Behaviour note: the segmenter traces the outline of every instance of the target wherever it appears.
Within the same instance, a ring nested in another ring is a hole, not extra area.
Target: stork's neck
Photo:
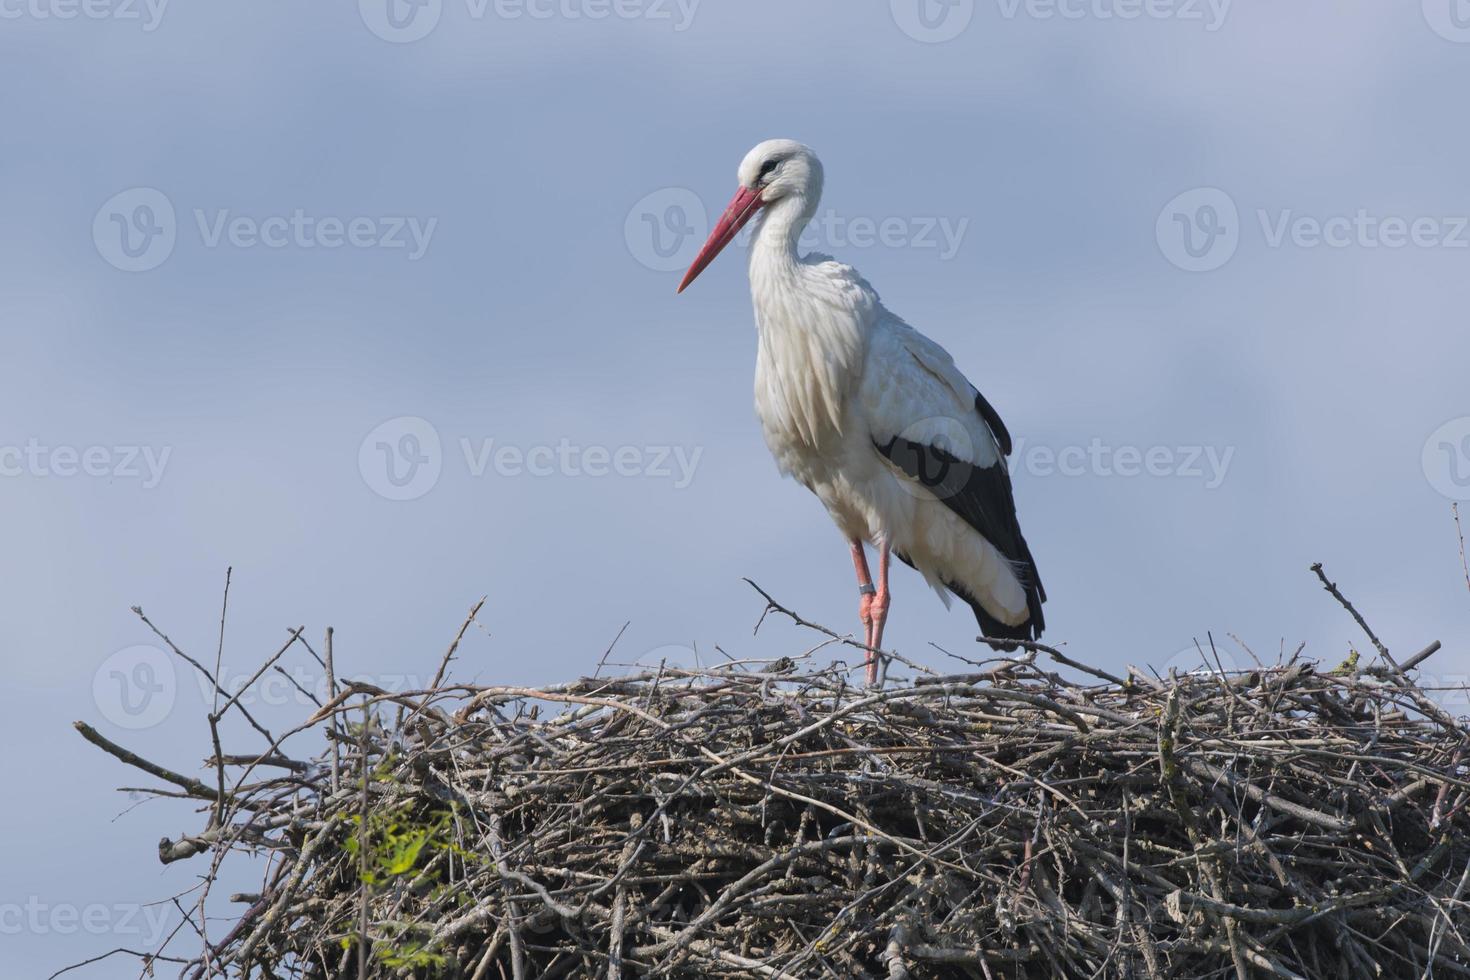
[[[875,292],[851,268],[829,260],[824,256],[800,256],[798,247],[800,237],[816,213],[818,198],[793,195],[781,199],[766,208],[759,217],[750,251],[750,278],[758,325],[763,335],[775,330],[819,333],[818,343],[848,347],[861,346],[862,337],[882,309]]]
[[[776,288],[793,285],[798,275],[801,261],[798,249],[799,239],[814,215],[817,204],[799,195],[785,197],[764,209],[760,215],[751,246],[750,259],[751,280],[758,293],[764,284]]]

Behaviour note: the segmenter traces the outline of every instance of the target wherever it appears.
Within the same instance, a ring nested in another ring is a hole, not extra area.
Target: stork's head
[[[742,161],[738,174],[741,189],[759,191],[763,204],[769,205],[789,196],[797,195],[810,199],[820,199],[824,168],[815,154],[808,146],[792,140],[776,139],[761,143],[751,150]]]
[[[746,155],[738,170],[738,190],[678,288],[680,293],[701,274],[762,208],[787,202],[797,211],[808,216],[820,198],[823,182],[823,168],[815,153],[808,147],[794,140],[776,139],[760,143]]]

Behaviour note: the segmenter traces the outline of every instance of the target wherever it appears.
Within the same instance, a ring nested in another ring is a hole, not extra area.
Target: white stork
[[[1033,640],[1042,633],[1045,592],[1017,518],[1006,461],[1013,445],[997,412],[961,374],[946,351],[885,308],[874,290],[855,270],[821,254],[798,255],[798,240],[817,210],[823,186],[823,167],[811,148],[791,140],[771,140],[754,147],[738,167],[738,191],[680,285],[681,293],[753,218],[759,217],[750,251],[749,270],[759,339],[755,380],[755,405],[766,442],[781,469],[818,495],[850,545],[859,585],[869,684],[877,683],[877,660],[890,603],[888,579],[890,552],[921,572],[947,605],[952,592],[972,607],[984,636],[1004,640]],[[874,585],[864,549],[865,541],[878,551],[878,580]]]

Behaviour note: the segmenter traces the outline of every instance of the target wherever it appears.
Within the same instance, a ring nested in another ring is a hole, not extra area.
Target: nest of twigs
[[[245,909],[230,932],[175,954],[185,976],[546,978],[695,977],[1445,977],[1470,973],[1465,894],[1470,872],[1470,730],[1444,713],[1401,665],[1321,667],[1299,660],[1245,671],[1117,678],[1088,667],[1086,682],[1061,677],[1040,647],[965,675],[890,679],[881,691],[853,686],[846,665],[814,670],[786,660],[701,670],[662,668],[537,690],[457,685],[401,696],[347,684],[310,721],[331,747],[314,759],[287,759],[278,747],[244,757],[215,754],[230,778],[196,780],[129,758],[208,804],[207,830],[160,845],[164,860],[217,858],[233,849],[270,855],[259,893],[234,897]]]

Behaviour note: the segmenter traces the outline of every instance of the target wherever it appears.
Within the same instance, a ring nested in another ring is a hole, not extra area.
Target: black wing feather
[[[1025,640],[1037,639],[1045,628],[1042,607],[1046,597],[1032,554],[1020,528],[1009,476],[1001,462],[985,468],[959,459],[944,448],[895,437],[885,444],[874,441],[879,452],[908,476],[921,484],[995,547],[1015,567],[1027,594],[1028,622],[1019,626],[1007,626],[983,609],[977,599],[957,583],[945,582],[949,589],[972,607],[983,632],[990,637]],[[996,410],[977,392],[975,408],[990,429],[1004,455],[1011,454],[1012,440]],[[898,554],[901,560],[913,564],[904,554]]]
[[[1003,455],[1009,457],[1013,451],[1012,439],[1004,423],[996,409],[986,400],[982,393],[976,392],[976,408],[979,413],[995,437]]]

